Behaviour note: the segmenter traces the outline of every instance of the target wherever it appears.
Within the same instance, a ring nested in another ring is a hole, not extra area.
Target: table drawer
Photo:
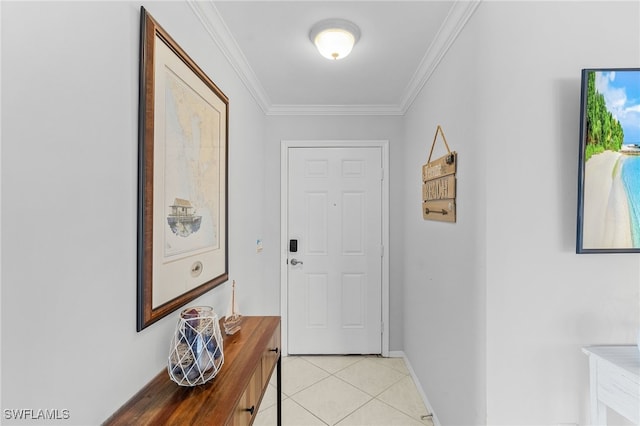
[[[274,332],[270,339],[267,347],[262,357],[262,375],[263,384],[266,388],[270,379],[273,370],[281,354],[281,337],[280,328],[279,324],[277,328]]]
[[[231,426],[248,426],[252,424],[254,418],[257,413],[263,387],[262,384],[262,367],[259,365],[252,376],[247,387],[243,393],[234,412],[231,422]]]
[[[640,384],[637,377],[618,367],[606,361],[599,360],[597,368],[598,382],[597,391],[598,399],[636,424],[640,423]]]

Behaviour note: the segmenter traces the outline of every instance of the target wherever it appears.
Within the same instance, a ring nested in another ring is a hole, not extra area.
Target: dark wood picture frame
[[[217,286],[228,280],[228,111],[229,99],[155,20],[141,7],[138,173],[137,312],[137,331],[141,330]]]

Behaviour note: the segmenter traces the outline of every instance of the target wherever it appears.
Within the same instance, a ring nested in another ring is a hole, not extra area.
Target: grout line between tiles
[[[361,388],[356,385],[345,380],[340,377],[333,375],[336,378],[342,381],[372,397],[372,398],[376,398],[380,395],[386,391],[391,387],[395,385],[405,378],[406,378],[406,374],[396,380],[388,386],[376,394],[374,395],[364,389]],[[397,370],[384,366],[381,367],[386,368],[398,372]]]
[[[398,366],[392,366],[388,365],[384,362],[377,362],[376,359],[384,359],[383,357],[377,356],[363,356],[354,362],[335,371],[331,372],[304,356],[293,356],[289,358],[289,362],[299,359],[314,368],[321,370],[326,376],[302,388],[291,394],[285,394],[283,391],[283,403],[287,398],[323,424],[329,426],[337,426],[347,418],[374,400],[407,417],[421,423],[425,424],[421,419],[414,419],[413,415],[402,410],[379,398],[379,396],[409,376],[413,383],[413,379],[405,363],[405,369],[395,368]],[[341,418],[331,424],[319,417],[297,401],[293,397],[298,394],[332,377],[362,392],[368,398],[363,403],[351,410]],[[402,376],[388,385],[374,395],[354,384],[338,376],[339,373],[360,363],[369,359],[376,363],[378,368],[385,368],[401,374]]]
[[[358,355],[362,359],[359,359],[348,365],[341,368],[340,369],[333,372],[327,370],[321,366],[316,364],[312,361],[308,359],[306,359],[308,362],[321,369],[329,374],[334,375],[339,372],[351,367],[367,359],[367,357]],[[344,355],[344,357],[349,357],[349,355]],[[306,357],[309,358],[309,356]]]
[[[421,423],[425,423],[422,419],[418,418],[419,419],[414,419],[413,415],[409,413],[407,413],[392,405],[383,400],[380,399],[376,397],[375,399],[379,402],[402,414],[408,417]],[[427,410],[425,409],[425,411],[429,411]]]
[[[362,408],[369,403],[374,399],[376,398],[372,397],[364,403],[353,410],[340,419],[332,425],[330,426],[336,426],[338,425],[348,417],[355,413],[357,411]],[[369,395],[368,392],[367,395]]]
[[[332,426],[330,425],[322,419],[320,418],[312,412],[310,411],[305,407],[293,399],[291,399],[291,401],[300,407],[305,411],[322,423],[327,426]]]

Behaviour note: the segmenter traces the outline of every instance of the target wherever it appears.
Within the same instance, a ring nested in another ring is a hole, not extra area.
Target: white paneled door
[[[287,294],[288,350],[290,354],[381,354],[382,330],[382,182],[383,176],[382,149],[378,147],[334,147],[306,148],[290,147],[288,155],[288,287]]]

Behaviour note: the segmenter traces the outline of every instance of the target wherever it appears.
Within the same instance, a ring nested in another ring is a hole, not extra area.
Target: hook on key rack
[[[435,210],[430,210],[429,208],[425,208],[425,214],[436,213],[444,215],[446,215],[449,213],[444,209],[439,210],[441,211]]]

